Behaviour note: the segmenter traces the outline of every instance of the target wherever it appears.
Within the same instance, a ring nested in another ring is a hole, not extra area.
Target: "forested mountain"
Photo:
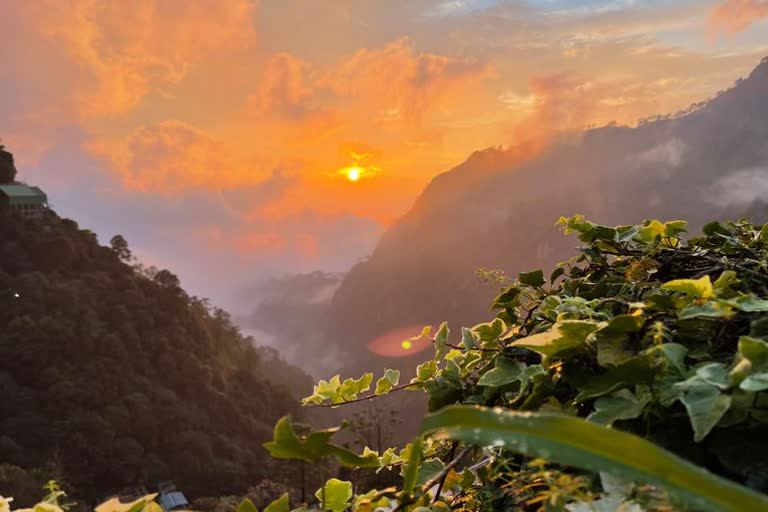
[[[0,212],[0,461],[25,468],[46,468],[64,479],[77,496],[91,501],[125,486],[144,483],[153,488],[157,481],[172,479],[191,497],[242,492],[272,471],[262,443],[270,438],[275,420],[286,413],[298,413],[297,390],[311,389],[311,380],[299,370],[282,362],[274,350],[255,348],[230,320],[229,314],[183,291],[174,273],[129,265],[127,247],[119,243],[112,248],[100,246],[93,233],[53,214],[39,221],[18,219]]]
[[[397,328],[449,320],[454,325],[471,325],[486,319],[488,300],[499,290],[480,283],[474,274],[479,267],[503,269],[512,274],[534,268],[547,268],[571,256],[572,241],[560,235],[554,225],[559,216],[582,213],[593,220],[609,224],[634,223],[646,218],[685,218],[695,224],[714,218],[752,214],[756,220],[764,220],[768,182],[768,58],[748,76],[710,101],[696,105],[688,112],[641,122],[637,127],[608,126],[562,137],[533,159],[521,164],[515,149],[490,149],[474,153],[464,164],[435,178],[405,217],[386,233],[370,258],[351,269],[334,295],[330,313],[328,338],[341,344],[350,364],[371,359],[365,344]],[[375,364],[393,364],[376,357]]]

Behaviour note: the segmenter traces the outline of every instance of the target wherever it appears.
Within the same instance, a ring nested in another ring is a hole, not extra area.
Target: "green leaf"
[[[746,312],[764,312],[768,311],[768,300],[762,299],[750,294],[751,295],[743,295],[735,299],[729,301],[727,302],[740,310]]]
[[[694,441],[698,442],[704,439],[729,409],[731,402],[731,396],[721,393],[718,387],[705,381],[697,375],[683,382],[678,383],[674,386],[682,393],[680,399],[687,411],[694,434]]]
[[[617,315],[609,321],[606,325],[594,332],[595,340],[598,352],[597,355],[598,362],[602,367],[611,366],[615,366],[624,362],[632,358],[635,354],[629,345],[630,341],[630,335],[640,332],[645,324],[645,318],[641,316],[631,315]]]
[[[717,280],[713,284],[714,291],[721,292],[726,290],[730,287],[738,283],[739,281],[738,277],[736,272],[731,270],[726,270],[721,273]]]
[[[419,473],[419,469],[424,456],[423,451],[424,447],[423,440],[420,436],[416,441],[409,445],[410,449],[408,455],[404,473],[403,491],[409,496],[414,490],[416,486]]]
[[[670,281],[661,286],[662,290],[674,291],[683,293],[692,296],[705,299],[711,297],[713,294],[713,287],[708,274],[699,279],[681,279]]]
[[[721,363],[709,363],[696,369],[696,375],[706,382],[719,388],[724,390],[730,388],[729,370]]]
[[[428,380],[434,376],[438,370],[437,362],[434,360],[429,360],[417,366],[416,374],[416,378],[410,382],[423,382]]]
[[[759,373],[754,373],[746,377],[739,385],[740,388],[746,391],[751,391],[755,392],[762,391],[768,389],[768,372],[757,372]]]
[[[246,498],[238,505],[237,512],[258,512],[258,508],[254,504],[252,501]]]
[[[686,374],[685,358],[689,350],[683,345],[676,343],[664,343],[658,346],[658,350],[662,353],[669,364],[681,374]]]
[[[496,358],[494,368],[482,375],[477,384],[481,386],[500,387],[518,380],[523,372],[526,368],[525,364],[517,360],[500,356]]]
[[[476,344],[477,339],[475,333],[470,329],[462,326],[462,338],[461,342],[464,347],[468,350],[470,350],[474,348]]]
[[[324,486],[315,493],[316,498],[321,502],[323,511],[342,512],[351,506],[350,500],[353,494],[352,487],[352,482],[332,478],[326,482]]]
[[[378,458],[374,455],[360,456],[342,447],[330,443],[330,438],[339,430],[338,428],[312,432],[304,437],[299,437],[295,432],[290,417],[286,416],[278,421],[274,429],[273,441],[264,443],[265,447],[273,457],[281,459],[302,459],[311,462],[316,462],[323,457],[329,456],[338,458],[343,465],[357,468],[368,467],[379,467]]]
[[[550,283],[553,283],[560,277],[565,273],[565,268],[560,266],[561,267],[558,267],[551,273],[550,278]]]
[[[545,413],[526,413],[507,410],[465,406],[452,406],[427,416],[422,424],[422,432],[438,439],[451,439],[484,446],[498,446],[526,454],[545,458],[561,464],[618,474],[627,479],[643,481],[661,486],[677,493],[695,507],[702,507],[725,511],[747,511],[768,510],[768,498],[758,493],[716,476],[639,437],[574,417]]]
[[[547,356],[560,358],[573,355],[583,350],[588,336],[600,327],[598,323],[589,321],[577,320],[565,320],[555,324],[549,331],[519,339],[513,342],[512,345],[529,349]]]
[[[481,341],[486,342],[495,342],[506,330],[506,325],[501,319],[497,318],[490,322],[477,325],[473,328],[474,333],[476,333]]]
[[[652,243],[659,237],[666,235],[666,226],[657,220],[651,220],[644,227],[640,229],[635,237],[636,240],[647,243]]]
[[[650,402],[651,398],[650,394],[646,388],[637,396],[627,389],[622,389],[611,394],[597,399],[594,404],[594,411],[587,418],[587,420],[606,426],[610,426],[615,421],[633,419],[641,415],[646,405]]]
[[[535,287],[540,287],[544,285],[546,281],[545,281],[542,270],[537,270],[529,272],[523,272],[519,273],[519,278],[520,283],[528,286]]]
[[[738,343],[738,351],[743,357],[747,359],[756,367],[761,367],[768,364],[768,343],[760,339],[747,336],[740,336]]]
[[[400,370],[386,369],[384,375],[377,381],[376,385],[375,394],[378,395],[386,393],[390,391],[394,387],[398,385],[400,376]]]
[[[281,497],[269,504],[264,510],[264,512],[289,512],[290,508],[290,502],[288,493],[284,493]]]
[[[443,322],[440,326],[435,336],[434,341],[435,349],[438,359],[444,355],[446,349],[446,345],[450,332],[447,322]]]
[[[373,374],[369,372],[357,379],[351,378],[346,379],[338,388],[336,396],[331,397],[331,401],[334,403],[339,403],[350,400],[356,399],[360,393],[364,392],[369,390],[373,379]]]
[[[608,394],[623,387],[632,387],[638,385],[651,385],[657,372],[657,359],[651,351],[633,358],[620,365],[611,368],[599,375],[595,375],[590,371],[579,370],[577,365],[574,369],[571,365],[566,366],[566,376],[575,387],[579,390],[579,394],[574,398],[574,403],[579,403]]]
[[[680,320],[696,318],[730,318],[736,314],[731,305],[728,301],[716,300],[718,301],[709,301],[703,304],[696,304],[682,308],[679,314]]]
[[[445,468],[445,464],[439,459],[430,459],[423,462],[420,467],[416,485],[419,486],[423,485],[438,474]]]

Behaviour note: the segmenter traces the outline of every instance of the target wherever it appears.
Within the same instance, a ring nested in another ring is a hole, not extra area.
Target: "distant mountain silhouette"
[[[636,127],[611,126],[589,130],[558,140],[534,159],[520,165],[511,150],[489,149],[473,154],[465,163],[434,178],[408,214],[385,234],[369,259],[357,265],[347,274],[332,299],[327,336],[342,346],[348,364],[394,364],[370,353],[366,344],[394,329],[449,320],[454,328],[488,320],[487,300],[499,290],[479,282],[474,272],[481,267],[503,269],[511,275],[534,268],[548,269],[572,255],[575,240],[560,233],[554,225],[559,216],[581,213],[593,220],[610,224],[633,223],[648,218],[689,220],[694,230],[706,220],[747,215],[763,221],[768,213],[768,57],[746,78],[711,100],[696,105],[689,112],[645,122]]]

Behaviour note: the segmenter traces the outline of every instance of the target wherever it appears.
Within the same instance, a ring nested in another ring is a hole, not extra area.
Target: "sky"
[[[236,309],[239,290],[272,276],[318,269],[341,273],[371,252],[382,232],[407,210],[432,177],[462,162],[476,149],[517,144],[535,153],[552,134],[615,122],[630,125],[645,117],[674,112],[713,95],[747,74],[768,52],[768,0],[79,0],[0,0],[0,139],[15,155],[21,179],[45,188],[53,208],[97,233],[102,242],[121,232],[144,263],[173,269],[190,291]]]

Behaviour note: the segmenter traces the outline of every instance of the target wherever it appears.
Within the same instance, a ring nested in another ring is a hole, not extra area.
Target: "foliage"
[[[14,162],[14,158],[12,154],[6,150],[4,146],[0,144],[0,184],[7,184],[14,183],[17,172]]]
[[[403,390],[424,390],[429,396],[429,409],[436,412],[425,421],[423,435],[394,458],[395,449],[344,454],[348,463],[360,456],[368,466],[375,456],[380,468],[400,468],[404,483],[398,488],[369,491],[399,503],[399,510],[497,510],[516,506],[528,510],[603,510],[620,502],[628,510],[662,510],[673,505],[656,486],[663,486],[696,508],[755,510],[768,506],[764,496],[737,485],[742,483],[761,491],[768,490],[764,442],[768,420],[768,227],[742,221],[708,224],[700,237],[684,240],[686,222],[649,221],[637,226],[599,226],[578,216],[559,221],[566,232],[576,233],[583,245],[580,255],[558,266],[547,278],[541,270],[524,273],[503,289],[492,305],[499,313],[493,320],[453,333],[444,323],[432,337],[436,356],[420,365],[409,383],[389,382],[385,371],[371,392],[374,375],[321,381],[304,403],[310,406],[336,407]],[[650,489],[654,499],[640,500],[638,491],[620,496],[601,485],[586,470],[615,472],[651,486],[629,483],[633,489]],[[312,433],[292,441],[296,453],[281,452],[282,441],[277,435],[269,449],[281,456],[308,457],[301,444],[312,449],[312,457],[338,456],[326,433],[322,443],[311,443]],[[526,456],[541,456],[557,463],[547,470],[547,485],[525,484],[531,462]],[[353,499],[352,509],[370,510]]]
[[[130,485],[173,479],[189,497],[242,493],[266,476],[278,473],[291,479],[289,470],[279,470],[260,444],[270,438],[272,424],[285,413],[299,414],[297,397],[288,387],[307,388],[311,382],[305,374],[281,361],[273,349],[254,348],[252,339],[242,336],[225,311],[211,306],[206,300],[190,296],[179,286],[178,278],[166,269],[147,274],[126,264],[127,242],[113,239],[113,249],[99,245],[94,235],[70,220],[52,217],[37,221],[0,216],[0,426],[0,461],[25,468],[38,468],[54,462],[72,494],[89,502]]]

